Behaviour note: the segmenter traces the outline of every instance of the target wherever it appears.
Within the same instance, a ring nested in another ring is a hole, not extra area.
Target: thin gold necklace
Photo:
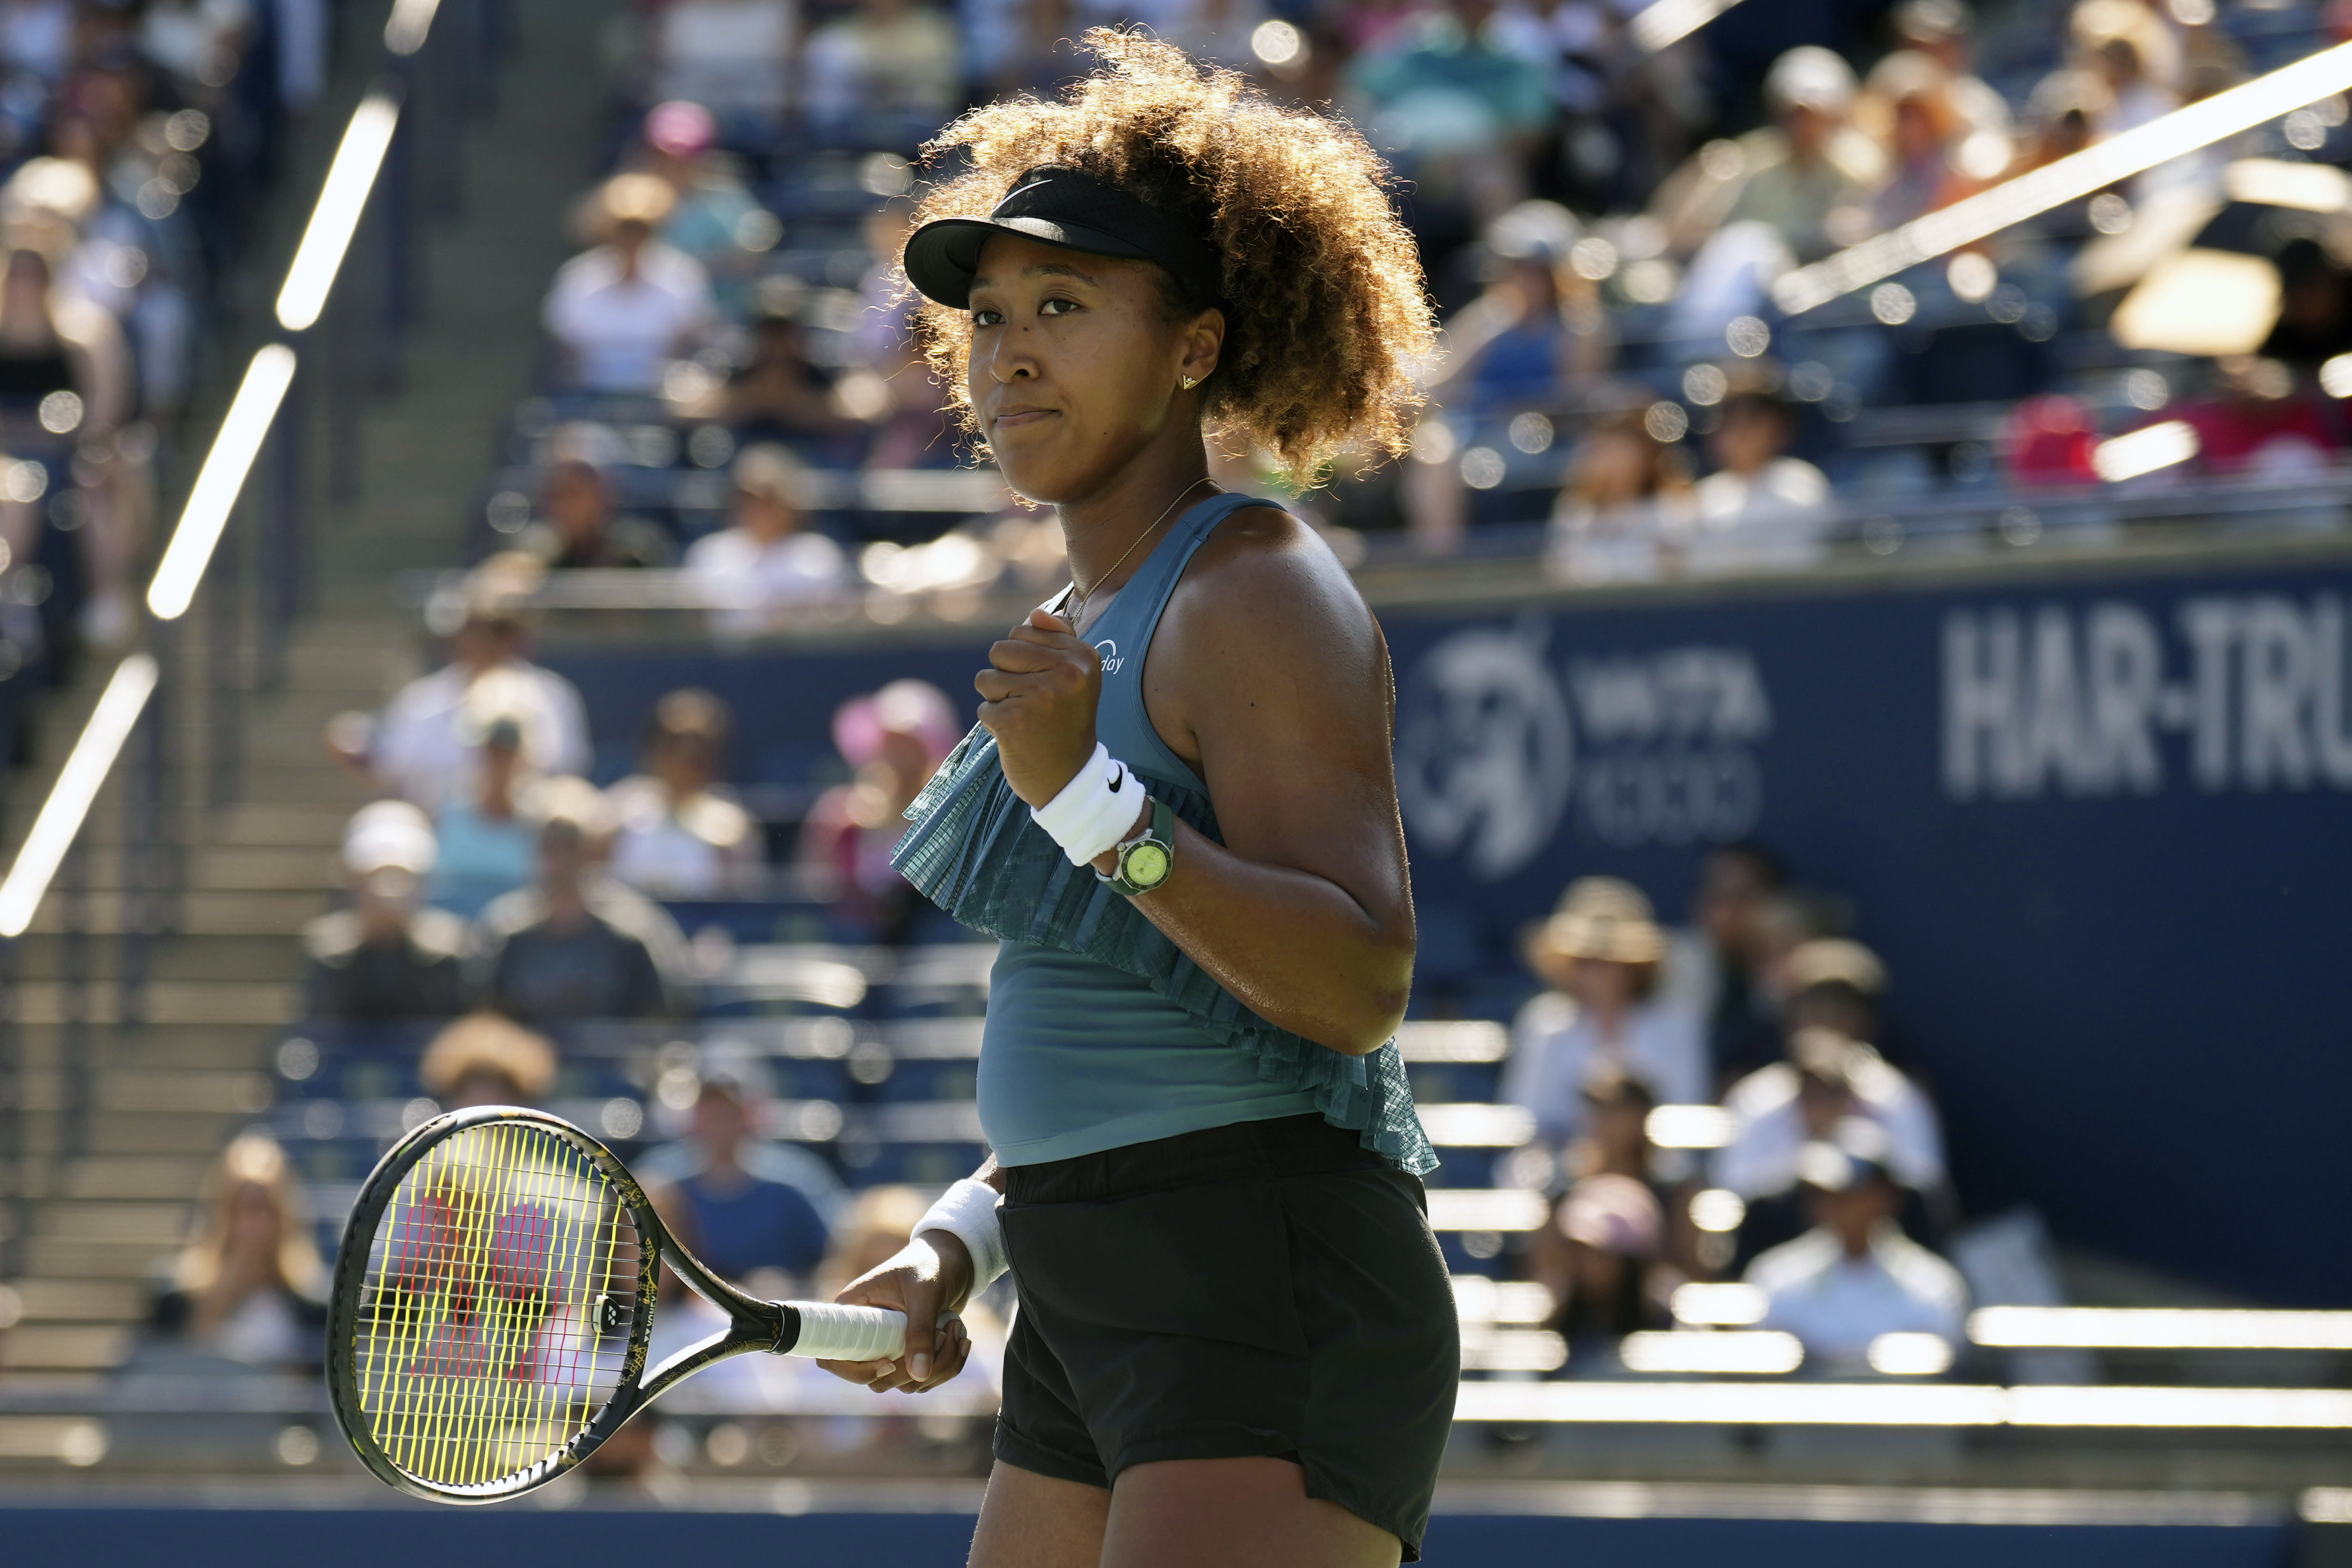
[[[1131,556],[1137,548],[1176,508],[1194,489],[1208,480],[1205,475],[1185,487],[1152,522],[1140,531],[1111,566],[1098,574],[1094,587],[1079,590],[1074,565],[1072,571],[1072,580],[1065,598],[1065,605],[1073,605],[1067,618],[1074,632],[1081,626],[1085,605],[1093,593]]]

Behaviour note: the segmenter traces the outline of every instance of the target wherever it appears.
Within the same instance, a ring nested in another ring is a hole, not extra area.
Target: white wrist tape
[[[1000,1196],[994,1188],[981,1181],[967,1178],[953,1184],[917,1223],[913,1234],[918,1237],[926,1230],[943,1230],[963,1241],[973,1266],[972,1292],[977,1293],[1007,1271],[1009,1261],[996,1209]]]
[[[1045,805],[1032,808],[1033,818],[1055,840],[1074,865],[1086,866],[1129,837],[1143,809],[1146,794],[1141,779],[1110,755],[1098,741],[1092,756],[1055,797]]]

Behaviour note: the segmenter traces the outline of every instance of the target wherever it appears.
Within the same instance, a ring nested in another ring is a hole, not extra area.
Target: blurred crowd
[[[1612,878],[1580,878],[1525,940],[1525,959],[1546,988],[1517,1013],[1501,1097],[1530,1111],[1537,1136],[1503,1163],[1503,1181],[1547,1194],[1550,1217],[1530,1236],[1521,1263],[1555,1302],[1551,1326],[1575,1339],[1727,1324],[1793,1334],[1813,1372],[1860,1375],[1878,1369],[1872,1350],[1884,1335],[1926,1335],[1942,1342],[1948,1365],[1960,1343],[1969,1290],[1958,1270],[1937,1253],[1958,1221],[1937,1110],[1884,1005],[1889,974],[1876,954],[1846,934],[1838,900],[1795,887],[1769,849],[1746,843],[1719,848],[1706,860],[1686,930],[1667,930],[1638,888]],[[1692,1309],[1683,1288],[1728,1280],[1754,1288],[1728,1317]]]
[[[78,647],[121,646],[136,629],[131,581],[152,542],[154,460],[173,438],[205,342],[202,325],[236,259],[259,189],[279,163],[289,126],[321,92],[337,13],[330,0],[10,0],[0,8],[0,682],[62,679]]]
[[[842,705],[832,722],[834,784],[808,800],[780,846],[727,784],[733,714],[717,695],[689,687],[662,696],[643,721],[635,771],[601,789],[586,780],[593,761],[581,696],[568,680],[526,658],[527,620],[510,596],[492,594],[475,600],[452,639],[449,663],[401,689],[380,715],[344,713],[330,722],[326,743],[340,762],[384,795],[352,816],[341,843],[349,904],[309,927],[309,1016],[346,1021],[445,1017],[478,1004],[525,1020],[690,1017],[697,962],[677,923],[657,901],[796,897],[824,912],[823,939],[888,945],[906,941],[918,913],[912,890],[887,863],[908,805],[961,736],[954,706],[932,685],[903,679]]]
[[[1057,531],[978,474],[912,344],[896,277],[924,139],[961,106],[1007,91],[1049,91],[1086,67],[1071,39],[1098,20],[1143,24],[1293,100],[1343,111],[1393,160],[1446,333],[1409,458],[1383,468],[1355,458],[1295,504],[1350,549],[1373,533],[1439,557],[1510,532],[1570,584],[1809,568],[1906,503],[2213,477],[2284,485],[2325,479],[2351,431],[2346,103],[2279,104],[2279,118],[1799,316],[1775,303],[1790,271],[2226,89],[2328,42],[2344,8],[2252,0],[1899,1],[1736,5],[1687,37],[1651,47],[1634,0],[1161,0],[1119,11],[1080,0],[647,0],[610,39],[620,84],[612,165],[571,210],[575,250],[545,291],[541,386],[515,413],[470,531],[444,664],[326,738],[373,794],[342,838],[343,898],[304,933],[308,1019],[443,1025],[413,1067],[431,1107],[545,1102],[562,1070],[553,1037],[582,1020],[691,1020],[719,960],[680,929],[680,904],[785,899],[821,911],[812,939],[885,948],[937,934],[887,861],[908,803],[959,738],[959,704],[922,681],[898,680],[838,709],[806,796],[777,814],[730,788],[734,715],[711,690],[681,686],[646,707],[630,773],[604,784],[579,690],[530,658],[531,605],[571,573],[635,574],[677,585],[722,644],[792,626],[851,595],[1052,588],[1063,569]],[[1745,843],[1710,854],[1682,930],[1628,882],[1578,879],[1521,953],[1540,991],[1516,1017],[1497,1098],[1526,1111],[1535,1136],[1497,1162],[1494,1184],[1544,1195],[1541,1225],[1454,1259],[1537,1284],[1578,1375],[1577,1342],[1683,1329],[1759,1328],[1794,1336],[1811,1371],[1863,1374],[1949,1365],[1969,1300],[1934,1090],[1888,1008],[1889,974],[1841,904]],[[89,583],[85,635],[103,636],[144,518],[144,463],[186,389],[194,307],[234,237],[231,198],[266,172],[269,126],[317,88],[299,4],[0,0],[0,144],[27,158],[0,188],[0,543],[23,556],[45,517]],[[662,1075],[673,1122],[637,1156],[678,1234],[721,1273],[763,1289],[829,1291],[901,1242],[921,1199],[895,1184],[859,1190],[787,1127],[767,1060],[706,1046]],[[280,1145],[254,1132],[224,1152],[154,1307],[151,1351],[296,1370],[315,1365],[322,1276],[310,1215]],[[749,1361],[730,1399],[789,1408],[798,1371]],[[2179,426],[2166,463],[2126,472],[2106,444],[2157,423]],[[1254,453],[1221,452],[1225,483],[1278,490]],[[1887,1361],[1889,1335],[1943,1345],[1945,1360]],[[774,1463],[803,1436],[730,1431]],[[0,631],[19,644],[23,591],[0,595]]]
[[[1632,0],[1165,0],[1118,10],[1058,0],[863,1],[675,0],[635,9],[612,41],[623,84],[614,173],[582,195],[572,215],[578,251],[546,292],[544,393],[519,410],[472,548],[557,568],[678,568],[721,637],[753,636],[845,595],[1051,585],[1060,542],[997,492],[910,486],[907,473],[966,466],[971,455],[910,344],[895,273],[924,138],[961,106],[1006,91],[1051,91],[1086,66],[1073,39],[1097,21],[1146,26],[1290,99],[1348,116],[1391,159],[1446,330],[1410,461],[1341,460],[1328,485],[1293,499],[1351,555],[1379,534],[1441,557],[1506,539],[1570,584],[1807,569],[1843,544],[1900,549],[1906,518],[1944,501],[2082,494],[2198,476],[2274,484],[2325,481],[2351,428],[2337,394],[2352,390],[2352,230],[2329,160],[2352,149],[2343,100],[2281,107],[2279,120],[2015,222],[1982,242],[1793,316],[1774,290],[1791,270],[2156,120],[2333,41],[2335,14],[2289,0],[1989,0],[1738,6],[1659,48]],[[1280,491],[1256,453],[1220,453],[1222,480]],[[2164,440],[2102,456],[2105,441],[2160,423]],[[2337,507],[2294,514],[2334,527]]]
[[[647,1147],[633,1164],[670,1232],[717,1273],[771,1299],[825,1299],[904,1247],[929,1199],[912,1187],[878,1184],[852,1194],[821,1157],[768,1134],[774,1088],[757,1056],[717,1047],[685,1069],[683,1137]],[[238,1135],[214,1163],[195,1200],[191,1240],[156,1276],[143,1337],[119,1375],[132,1382],[158,1376],[316,1378],[322,1371],[328,1284],[312,1204],[284,1147],[264,1131]],[[887,1457],[944,1453],[951,1463],[970,1447],[970,1430],[959,1420],[927,1419],[900,1394],[873,1400],[851,1413],[824,1415],[831,1380],[810,1363],[752,1357],[711,1373],[698,1384],[704,1398],[736,1417],[774,1416],[753,1436],[733,1421],[709,1435],[709,1456],[723,1465],[744,1463],[755,1442],[763,1464],[869,1465]],[[433,1037],[417,1066],[420,1079],[440,1109],[544,1104],[560,1074],[558,1047],[547,1037],[492,1011],[460,1016]],[[642,1421],[589,1461],[592,1474],[657,1485],[682,1458],[698,1458],[703,1436]],[[667,1276],[651,1357],[655,1363],[726,1326],[720,1313]],[[1003,1351],[1003,1304],[988,1296],[965,1310],[977,1352],[969,1376],[992,1389]]]

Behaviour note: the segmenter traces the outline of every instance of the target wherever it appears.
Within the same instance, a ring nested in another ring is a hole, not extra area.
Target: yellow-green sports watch
[[[1173,813],[1165,802],[1153,798],[1150,820],[1143,830],[1116,847],[1116,869],[1110,876],[1097,872],[1097,879],[1129,898],[1156,889],[1165,882],[1173,869]]]

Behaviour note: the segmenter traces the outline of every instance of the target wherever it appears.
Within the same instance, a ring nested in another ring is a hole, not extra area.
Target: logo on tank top
[[[1103,675],[1108,676],[1117,674],[1123,664],[1123,658],[1118,653],[1116,639],[1107,639],[1095,645],[1100,658]]]

